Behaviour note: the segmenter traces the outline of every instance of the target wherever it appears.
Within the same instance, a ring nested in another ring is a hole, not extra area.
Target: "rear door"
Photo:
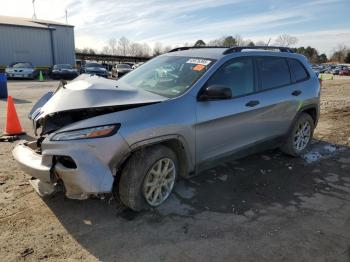
[[[294,85],[292,82],[292,78],[287,60],[286,58],[277,56],[256,56],[256,62],[259,78],[259,85],[258,100],[260,101],[261,119],[264,123],[264,129],[259,128],[265,140],[270,139],[277,138],[287,133],[298,108],[299,104],[298,97],[299,93],[295,91]]]
[[[293,93],[295,90],[286,58],[275,56],[259,56],[253,57],[244,57],[233,59],[217,70],[212,77],[208,80],[207,85],[217,84],[231,87],[233,98],[228,100],[206,101],[197,101],[196,149],[196,162],[200,164],[207,160],[212,159],[242,150],[256,145],[266,141],[274,141],[278,142],[287,132],[300,104],[298,98],[298,94]]]
[[[291,58],[287,59],[289,65],[292,76],[293,83],[292,88],[292,94],[299,102],[300,100],[299,104],[300,108],[303,104],[302,100],[303,101],[308,98],[313,97],[315,96],[314,92],[316,91],[312,88],[311,89],[312,84],[311,84],[307,81],[310,80],[310,75],[304,66],[299,60]]]

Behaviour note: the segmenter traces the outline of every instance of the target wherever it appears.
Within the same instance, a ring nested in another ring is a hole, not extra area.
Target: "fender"
[[[183,170],[181,170],[180,175],[183,177],[189,177],[191,173],[195,170],[195,165],[193,157],[194,152],[192,153],[189,145],[184,137],[180,135],[177,135],[173,134],[175,135],[170,135],[155,137],[137,142],[131,145],[130,146],[130,154],[144,147],[146,147],[158,144],[169,144],[173,141],[177,141],[181,146],[181,151],[177,152],[179,156],[179,161],[184,161],[186,162],[184,166]]]
[[[318,104],[309,104],[309,105],[302,107],[299,110],[296,114],[291,123],[290,127],[289,127],[287,132],[285,136],[288,137],[288,136],[291,132],[295,124],[295,123],[302,113],[309,109],[315,109],[316,111],[316,116],[314,120],[315,122],[315,128],[317,125],[320,113],[319,106]]]

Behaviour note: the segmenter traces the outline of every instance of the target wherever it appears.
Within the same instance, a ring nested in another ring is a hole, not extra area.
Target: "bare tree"
[[[268,44],[265,42],[260,40],[256,42],[255,45],[258,46],[265,46]]]
[[[237,34],[234,36],[235,42],[236,40],[236,45],[240,46],[244,46],[245,45],[245,41],[244,40],[241,36],[242,35]]]
[[[275,39],[275,44],[279,46],[288,47],[295,45],[298,41],[298,39],[297,38],[287,34],[283,34],[283,35],[278,36],[276,40]]]
[[[131,43],[130,46],[129,51],[129,55],[139,57],[145,57],[149,56],[150,51],[150,47],[146,44],[142,44],[135,42],[136,43]]]
[[[168,45],[169,46],[165,46],[163,49],[163,53],[166,53],[173,49],[172,46]]]
[[[128,55],[130,46],[130,41],[125,37],[121,37],[118,42],[118,50],[120,54],[124,56]]]
[[[117,42],[115,38],[113,38],[109,40],[109,53],[113,55],[116,55],[117,53]]]
[[[110,47],[108,46],[104,46],[102,49],[101,53],[104,54],[111,54]]]
[[[156,56],[157,56],[163,53],[163,45],[159,42],[155,43],[155,44],[153,48],[153,55]]]
[[[335,48],[333,53],[330,60],[342,63],[344,62],[345,58],[347,55],[347,47],[343,44],[338,44],[336,48]]]
[[[141,50],[141,45],[137,43],[131,43],[129,47],[129,55],[132,56],[139,56],[139,54]]]
[[[91,54],[96,54],[96,51],[92,48],[86,47],[82,49],[82,51],[81,49],[82,53]]]
[[[151,52],[151,48],[150,47],[147,43],[143,43],[142,46],[142,56],[146,57],[150,56]]]
[[[226,37],[220,37],[222,38],[212,40],[208,42],[208,45],[211,46],[223,46],[224,44],[224,40],[225,42]]]

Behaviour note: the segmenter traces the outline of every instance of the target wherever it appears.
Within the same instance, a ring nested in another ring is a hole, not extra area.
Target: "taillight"
[[[320,87],[322,87],[322,80],[323,79],[319,78]]]

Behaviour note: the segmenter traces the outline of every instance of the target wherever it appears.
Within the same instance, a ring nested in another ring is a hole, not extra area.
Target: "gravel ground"
[[[116,199],[110,198],[81,201],[68,200],[60,193],[51,198],[41,199],[33,190],[28,182],[29,177],[18,168],[10,153],[14,143],[0,143],[0,253],[1,261],[61,261],[65,260],[106,261],[344,261],[350,262],[350,78],[345,77],[323,82],[322,93],[322,114],[311,149],[303,158],[295,159],[283,155],[276,149],[239,160],[222,163],[192,179],[179,181],[171,198],[160,208],[152,212],[136,213],[123,209]],[[39,96],[59,85],[57,81],[40,82],[20,81],[10,81],[9,92],[15,99],[16,108],[28,138],[32,138],[31,124],[25,117]],[[3,129],[5,120],[5,101],[0,99],[0,128]]]

